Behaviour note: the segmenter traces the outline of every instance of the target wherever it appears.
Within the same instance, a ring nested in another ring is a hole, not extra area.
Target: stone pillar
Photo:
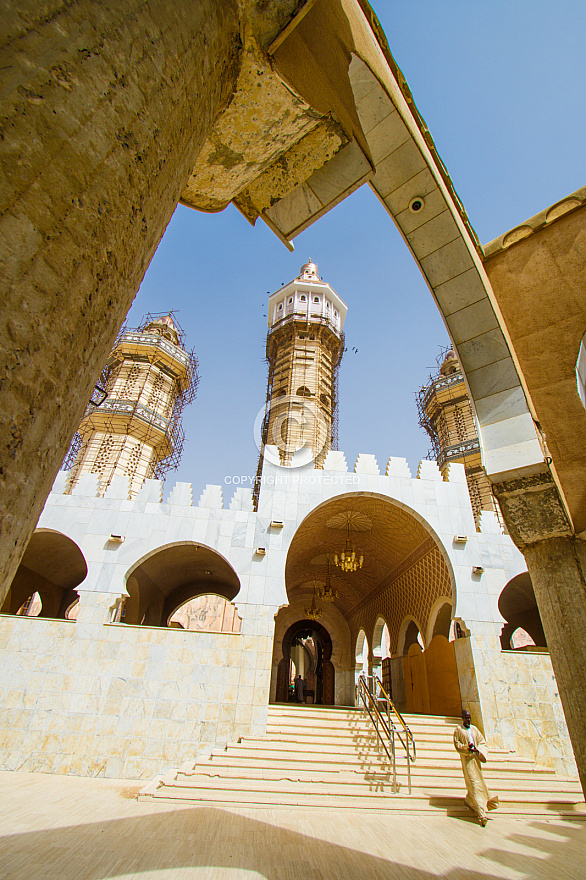
[[[545,473],[495,485],[494,489],[511,536],[525,557],[536,597],[583,790],[586,792],[586,543],[573,534],[555,484],[550,475]]]
[[[583,790],[586,794],[586,552],[586,542],[572,537],[555,537],[529,545],[524,550],[549,649]]]
[[[230,98],[239,67],[240,31],[236,0],[177,0],[173,2],[133,0],[56,0],[50,4],[10,3],[4,11],[2,57],[6,83],[0,105],[3,145],[0,223],[0,264],[4,273],[3,320],[0,330],[0,474],[0,599],[8,588],[71,439],[122,322],[175,207],[217,113]]]

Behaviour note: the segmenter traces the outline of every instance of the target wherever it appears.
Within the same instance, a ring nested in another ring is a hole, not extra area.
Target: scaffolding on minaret
[[[253,496],[255,510],[257,506],[266,447],[278,449],[279,465],[290,466],[296,453],[303,450],[308,463],[313,460],[315,468],[321,468],[328,451],[338,447],[338,369],[344,353],[344,335],[342,330],[347,308],[336,292],[319,277],[316,265],[309,260],[301,269],[300,275],[270,296],[268,312],[269,328],[266,339],[265,358],[268,370],[264,415],[261,428],[261,446]]]
[[[194,399],[198,383],[198,364],[194,350],[185,350],[185,334],[172,311],[163,313],[148,313],[136,330],[123,326],[116,339],[98,384],[106,394],[104,401],[90,402],[63,463],[63,469],[71,471],[69,486],[71,490],[83,472],[99,475],[101,495],[110,485],[113,476],[120,475],[129,479],[131,497],[147,478],[164,479],[166,473],[177,468],[181,458],[185,438],[182,426],[182,416],[185,406]]]
[[[482,467],[480,445],[475,417],[458,358],[450,346],[441,347],[437,360],[438,369],[434,376],[430,374],[427,382],[415,394],[420,426],[426,431],[432,445],[427,457],[435,460],[442,471],[453,461],[464,465],[473,512],[477,520],[482,510],[494,511],[499,515],[498,507],[493,496],[491,484]]]

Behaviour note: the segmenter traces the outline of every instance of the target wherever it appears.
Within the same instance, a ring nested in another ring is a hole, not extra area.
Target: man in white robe
[[[471,715],[466,709],[462,711],[462,725],[457,726],[454,732],[454,745],[460,756],[467,792],[465,802],[478,816],[480,825],[484,827],[488,819],[487,811],[498,808],[498,797],[490,795],[483,778],[481,764],[486,762],[488,755],[487,743],[478,728],[471,724]]]

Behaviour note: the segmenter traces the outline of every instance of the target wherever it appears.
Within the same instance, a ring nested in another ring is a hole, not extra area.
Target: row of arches
[[[189,541],[160,549],[148,555],[132,567],[126,579],[128,597],[117,602],[113,610],[113,620],[127,624],[189,629],[203,631],[240,632],[241,620],[232,601],[240,590],[240,582],[234,570],[221,555],[207,547]],[[78,589],[86,579],[88,572],[87,563],[78,545],[60,532],[41,528],[33,534],[1,609],[1,613],[22,616],[75,620],[79,609]]]
[[[205,629],[210,626],[221,631],[239,632],[239,619],[232,602],[241,588],[238,576],[227,560],[211,548],[192,542],[179,542],[150,553],[130,568],[126,579],[127,597],[117,608],[116,619],[128,624]],[[78,596],[77,590],[87,577],[87,565],[81,550],[74,541],[58,531],[41,528],[33,534],[2,608],[2,613],[70,619],[75,619]],[[372,648],[372,657],[380,662],[386,656],[406,655],[411,645],[418,643],[424,649],[437,634],[453,639],[455,625],[452,621],[452,600],[447,596],[439,596],[429,610],[426,633],[415,615],[407,614],[391,640],[389,621],[380,615],[364,638]],[[515,577],[505,586],[499,598],[499,609],[505,621],[501,634],[502,649],[546,648],[546,642],[529,575],[525,572]],[[317,576],[328,554],[316,555],[308,560]],[[295,578],[295,551],[288,562],[290,578]],[[354,656],[365,654],[362,644]],[[305,522],[297,531],[302,534]],[[331,517],[326,526],[336,519]]]

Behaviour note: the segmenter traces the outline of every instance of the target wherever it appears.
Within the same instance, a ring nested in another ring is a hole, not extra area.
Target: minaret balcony
[[[453,402],[451,395],[453,387],[459,383],[463,384],[463,376],[460,372],[447,376],[442,376],[432,381],[428,387],[422,402],[423,407],[427,409],[435,395],[439,402]]]
[[[132,436],[154,448],[160,457],[168,455],[173,449],[171,420],[165,418],[151,409],[136,401],[111,398],[107,398],[99,408],[94,408],[85,416],[80,425],[79,432],[83,437],[94,431],[112,434]]]
[[[129,331],[122,334],[112,354],[119,360],[120,356],[139,357],[144,357],[150,362],[163,366],[176,377],[182,390],[186,389],[190,382],[190,369],[189,354],[179,347],[157,334],[145,332],[135,332]]]
[[[441,468],[446,464],[450,462],[460,462],[464,463],[468,466],[481,463],[480,452],[480,446],[478,438],[473,439],[451,446],[445,447],[437,458],[437,465]]]
[[[341,337],[341,331],[329,317],[315,314],[308,314],[304,312],[295,312],[287,315],[273,323],[270,328],[270,332],[292,324],[315,325],[327,328],[339,338]]]

